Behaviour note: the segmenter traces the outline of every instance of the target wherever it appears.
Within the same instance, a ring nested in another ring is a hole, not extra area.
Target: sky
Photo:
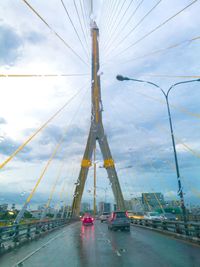
[[[125,200],[140,196],[142,192],[162,192],[166,199],[177,199],[177,181],[165,99],[160,90],[148,84],[128,81],[118,82],[115,75],[120,74],[137,79],[147,80],[156,83],[166,91],[172,84],[182,81],[191,80],[200,75],[200,39],[191,40],[199,36],[200,16],[199,18],[200,2],[189,0],[158,0],[94,1],[92,12],[89,0],[63,0],[67,13],[60,0],[43,1],[35,0],[27,1],[47,23],[46,25],[22,0],[3,0],[0,4],[0,80],[1,84],[0,111],[0,163],[4,161],[61,107],[66,103],[66,107],[49,123],[47,127],[34,137],[28,145],[0,170],[0,203],[7,202],[21,204],[25,201],[40,176],[59,140],[64,136],[63,141],[56,155],[50,164],[30,204],[34,205],[46,202],[56,178],[60,175],[52,202],[54,204],[62,200],[71,203],[76,181],[80,170],[80,164],[84,151],[90,126],[91,102],[91,51],[90,20],[94,19],[99,27],[100,71],[103,108],[103,122]],[[181,177],[186,204],[199,204],[200,190],[200,143],[199,139],[200,121],[200,102],[199,81],[177,86],[170,92],[169,99]],[[115,202],[103,163],[99,148],[97,146],[97,201],[106,201]],[[93,167],[91,167],[86,183],[82,201],[92,203],[93,177]],[[76,76],[36,77],[9,77],[5,75],[19,75],[21,74],[45,75],[50,74]]]

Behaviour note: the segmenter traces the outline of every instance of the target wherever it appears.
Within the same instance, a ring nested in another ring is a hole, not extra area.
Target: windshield
[[[151,216],[159,216],[160,214],[156,212],[152,212],[148,214]]]
[[[159,267],[200,267],[200,0],[13,0],[0,0],[0,267]]]
[[[125,218],[126,217],[126,213],[124,212],[117,212],[119,213],[114,213],[116,214],[116,218]]]

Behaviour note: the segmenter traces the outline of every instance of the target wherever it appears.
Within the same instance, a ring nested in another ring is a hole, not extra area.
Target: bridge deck
[[[79,222],[73,224],[52,233],[36,241],[34,241],[3,256],[0,260],[0,265],[3,267],[15,266],[17,262],[30,255],[20,266],[29,267],[34,267],[38,266],[45,267],[62,267],[66,266],[75,267],[111,267],[142,266],[155,267],[159,266],[166,267],[172,266],[181,267],[200,267],[200,247],[196,245],[191,244],[165,236],[159,233],[132,226],[130,233],[117,231],[119,232],[108,231],[106,224],[97,221],[94,226],[83,227]]]

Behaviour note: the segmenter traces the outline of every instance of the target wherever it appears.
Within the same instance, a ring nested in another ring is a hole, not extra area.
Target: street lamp
[[[182,84],[194,82],[200,82],[200,79],[196,79],[185,81],[180,82],[173,84],[166,93],[161,87],[154,83],[149,81],[135,79],[133,78],[125,77],[121,75],[117,75],[116,78],[116,79],[120,81],[129,80],[136,82],[146,83],[158,88],[163,94],[165,98],[167,106],[168,116],[170,126],[170,130],[171,134],[172,142],[173,147],[174,155],[176,170],[178,185],[178,194],[180,198],[183,215],[184,222],[187,223],[186,209],[185,207],[183,191],[181,183],[181,179],[179,170],[179,166],[178,161],[176,149],[174,136],[172,122],[170,109],[169,100],[169,94],[172,89],[176,86]]]

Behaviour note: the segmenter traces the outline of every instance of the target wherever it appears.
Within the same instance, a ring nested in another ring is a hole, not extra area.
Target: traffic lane
[[[121,260],[121,266],[160,266],[167,267],[171,266],[184,267],[192,267],[190,266],[199,267],[200,265],[200,246],[184,242],[150,230],[132,226],[130,236],[124,234],[124,232],[112,232],[108,235],[110,239],[113,246],[120,252],[121,256],[119,260]]]
[[[58,233],[47,241],[45,239],[45,242],[38,244],[38,247],[33,246],[33,251],[27,251],[27,255],[25,255],[24,250],[26,250],[26,246],[16,250],[15,253],[12,253],[12,261],[6,261],[4,256],[4,263],[0,266],[7,267],[16,266],[16,263],[20,263],[19,266],[30,267],[34,267],[38,266],[45,267],[61,267],[65,266],[76,267],[106,267],[123,266],[118,264],[118,259],[119,253],[115,247],[108,238],[108,231],[106,227],[107,225],[96,222],[94,226],[82,226],[80,222],[67,226]],[[37,244],[37,241],[32,241]],[[13,261],[14,257],[17,260]]]
[[[61,238],[66,236],[66,234],[70,241],[70,239],[74,232],[74,228],[80,228],[80,223],[75,223],[68,225],[60,229],[58,229],[52,232],[47,233],[47,235],[43,235],[43,236],[25,244],[24,245],[13,250],[8,253],[5,254],[0,257],[0,266],[7,267],[15,266],[15,265],[23,259],[24,259],[29,255],[34,254],[27,260],[25,260],[22,266],[28,266],[29,263],[32,265],[31,260],[38,257],[41,253],[45,253],[45,257],[48,257],[47,253],[45,252],[45,248],[51,248],[51,247],[54,242],[57,244],[57,240]],[[35,267],[38,266],[45,266],[42,261],[38,260],[43,264],[33,266]],[[55,266],[50,264],[49,266]]]
[[[106,233],[102,231],[102,226],[98,221],[92,226],[82,226],[80,222],[67,226],[62,233],[58,238],[53,239],[53,241],[44,246],[42,246],[40,250],[36,249],[36,253],[26,259],[26,256],[24,261],[18,261],[24,264],[20,264],[19,266],[30,267],[34,267],[38,266],[45,267],[61,267],[65,266],[76,267],[107,267],[118,266],[118,258],[116,257],[116,253],[110,245],[107,240]]]
[[[43,242],[44,246],[41,245],[41,238],[37,248],[35,247],[36,242],[34,240],[34,248],[32,252],[37,251],[25,260],[21,266],[28,267],[34,267],[38,266],[45,267],[61,267],[65,266],[76,267],[105,267],[148,266],[170,266],[185,267],[190,266],[199,267],[200,257],[200,248],[168,237],[155,232],[135,227],[131,227],[131,232],[112,231],[108,231],[107,224],[103,223],[103,224],[97,221],[94,226],[82,226],[81,223],[76,223],[68,226],[62,229],[47,242]],[[16,258],[15,263],[26,256],[23,251],[23,257],[18,254],[27,248],[23,247],[18,250],[15,253]],[[14,265],[5,265],[5,260],[3,264],[1,261],[0,265],[4,267],[9,267]]]

